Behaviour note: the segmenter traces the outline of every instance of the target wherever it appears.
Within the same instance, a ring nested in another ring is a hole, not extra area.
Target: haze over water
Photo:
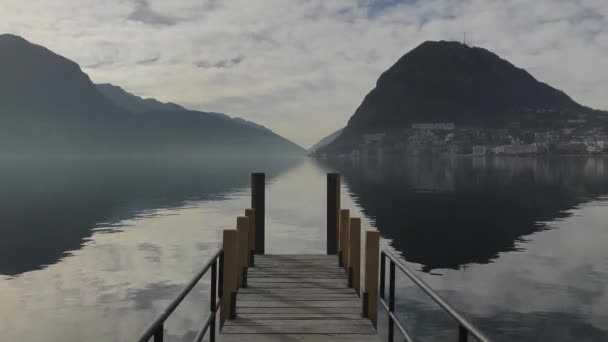
[[[608,159],[574,157],[570,158],[420,159],[386,162],[321,164],[309,159],[276,160],[136,161],[7,161],[0,163],[0,234],[0,341],[131,341],[170,302],[220,244],[221,229],[234,227],[237,217],[250,205],[249,173],[267,172],[267,253],[323,253],[325,249],[325,172],[336,171],[343,174],[342,206],[362,217],[364,229],[379,228],[387,243],[395,248],[415,271],[452,304],[495,340],[568,341],[604,341],[608,339],[608,202]],[[398,277],[397,306],[406,324],[422,340],[454,339],[456,326],[403,277]],[[207,277],[167,322],[167,341],[191,340],[207,316]]]

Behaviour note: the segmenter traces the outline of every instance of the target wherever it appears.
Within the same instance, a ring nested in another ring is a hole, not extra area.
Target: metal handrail
[[[381,262],[380,267],[380,300],[384,308],[389,314],[389,341],[392,341],[393,337],[394,324],[396,323],[398,327],[404,335],[407,341],[413,341],[407,333],[403,326],[399,323],[394,314],[395,292],[395,267],[399,268],[408,278],[424,292],[459,324],[459,342],[467,342],[469,334],[473,336],[478,340],[482,342],[490,342],[491,340],[482,333],[465,318],[453,308],[441,297],[435,292],[421,279],[405,266],[402,260],[395,255],[392,251],[387,248],[382,248],[380,259]],[[385,256],[390,260],[389,287],[389,303],[385,303]]]
[[[154,320],[141,334],[137,342],[145,342],[154,336],[154,342],[163,342],[164,323],[167,319],[180,304],[183,300],[206,273],[210,268],[212,269],[210,309],[211,313],[202,328],[197,338],[202,337],[209,327],[210,329],[210,341],[215,341],[215,317],[222,300],[222,293],[221,293],[223,277],[221,277],[221,271],[223,268],[223,248],[219,248],[212,256],[203,267],[178,295]],[[216,294],[220,296],[216,304]],[[218,268],[220,275],[218,278]]]

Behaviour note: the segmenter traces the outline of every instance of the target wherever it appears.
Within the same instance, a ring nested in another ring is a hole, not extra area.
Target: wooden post
[[[252,173],[252,194],[251,199],[252,201],[251,206],[256,211],[255,220],[255,254],[263,255],[265,252],[265,173]]]
[[[249,221],[248,217],[238,217],[237,220],[238,242],[239,247],[238,251],[239,265],[238,263],[239,285],[241,287],[247,287],[246,272],[248,264],[249,254]]]
[[[340,175],[336,173],[328,173],[327,176],[327,234],[326,250],[328,255],[336,255],[338,250],[338,234],[340,202]]]
[[[360,293],[360,273],[361,269],[360,260],[360,253],[361,247],[360,243],[361,237],[361,222],[360,218],[350,218],[350,227],[349,240],[350,244],[349,249],[349,260],[348,264],[349,276],[349,280],[351,281],[351,285],[359,295]]]
[[[378,289],[378,284],[379,276],[378,272],[379,258],[379,238],[380,236],[378,231],[367,231],[365,239],[365,273],[364,290],[366,294],[368,302],[367,303],[367,316],[375,326],[377,323],[377,311]]]
[[[247,216],[249,220],[249,256],[248,263],[249,267],[253,267],[255,263],[254,261],[255,239],[255,210],[253,209],[246,209],[245,212],[245,216]]]
[[[348,250],[349,244],[348,240],[349,234],[349,225],[350,217],[349,219],[350,211],[347,209],[341,209],[340,212],[339,238],[339,249],[340,265],[348,271]]]
[[[225,320],[230,319],[236,315],[232,310],[231,299],[237,290],[238,243],[238,232],[234,229],[227,229],[223,231],[223,244],[224,258],[222,276],[223,274],[223,298],[221,306],[220,321],[220,326],[223,326]]]

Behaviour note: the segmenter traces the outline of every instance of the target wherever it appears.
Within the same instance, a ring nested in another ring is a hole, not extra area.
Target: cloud
[[[44,1],[3,0],[3,10],[0,14],[0,31],[15,33],[51,49],[81,64],[94,81],[115,83],[139,95],[178,103],[202,110],[223,112],[258,122],[303,145],[309,145],[344,125],[368,92],[373,88],[379,75],[405,53],[426,40],[461,40],[465,31],[471,43],[491,50],[521,67],[528,69],[537,78],[565,91],[580,103],[608,110],[605,90],[608,85],[608,69],[604,60],[608,52],[608,4],[603,0],[462,0],[408,1],[388,0],[268,0],[260,1],[238,0],[135,0],[66,0]]]
[[[176,24],[176,20],[170,17],[161,14],[151,9],[149,2],[146,0],[135,0],[135,7],[133,11],[126,17],[130,20],[137,21],[147,24],[156,25],[172,25]]]
[[[203,61],[195,62],[195,65],[200,68],[230,68],[237,65],[241,63],[245,58],[244,56],[236,56],[236,57],[228,59],[222,59],[213,63],[210,63],[206,61]]]

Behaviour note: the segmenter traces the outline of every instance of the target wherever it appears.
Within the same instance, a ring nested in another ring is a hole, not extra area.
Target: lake
[[[5,160],[0,163],[0,335],[0,341],[131,341],[164,308],[199,269],[220,242],[222,229],[235,227],[236,219],[250,204],[250,172],[267,172],[266,216],[266,253],[325,253],[325,190],[326,172],[342,173],[342,206],[361,218],[363,229],[379,229],[384,241],[402,256],[407,265],[483,331],[497,341],[608,341],[608,159],[597,157],[562,157],[558,158],[425,158],[352,163],[345,161],[323,162],[308,159],[118,160]],[[404,277],[398,274],[397,308],[406,326],[422,341],[455,340],[456,325]],[[190,341],[206,318],[209,280],[206,276],[167,322],[166,341]]]

